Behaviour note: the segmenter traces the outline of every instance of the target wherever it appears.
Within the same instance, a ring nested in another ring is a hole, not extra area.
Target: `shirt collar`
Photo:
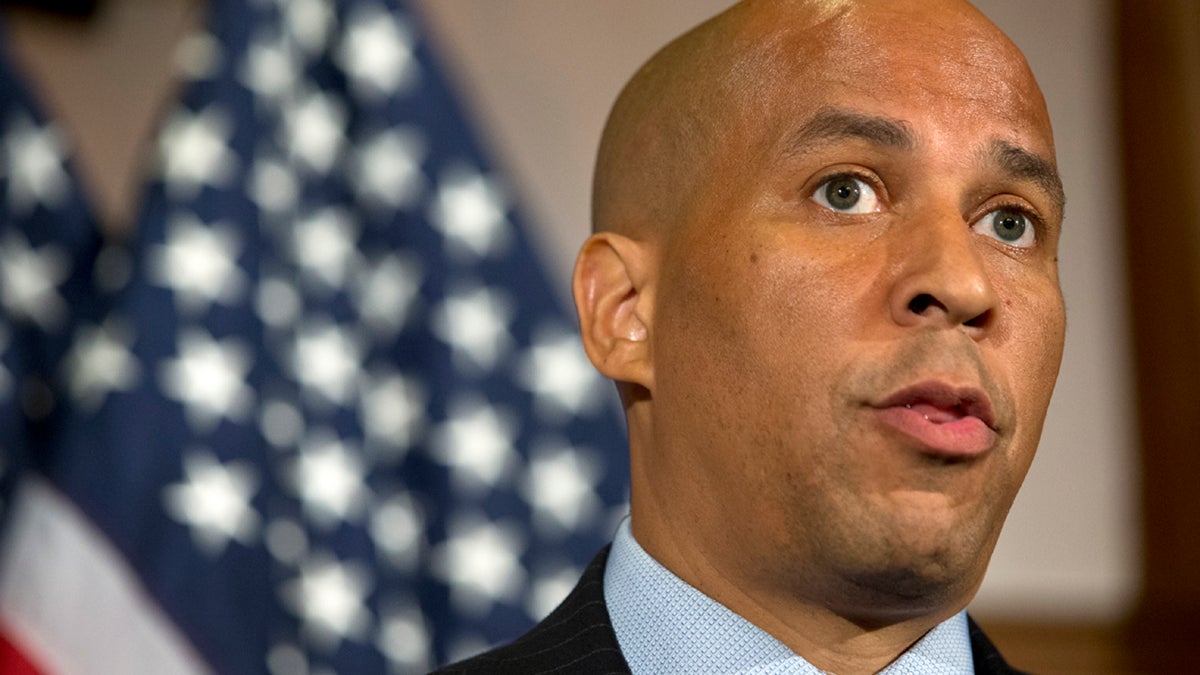
[[[823,673],[766,632],[680,579],[647,554],[632,536],[628,518],[619,527],[605,568],[604,587],[605,601],[621,651],[634,675],[683,672],[815,675]],[[888,675],[973,673],[973,662],[965,610],[936,626],[881,673]]]

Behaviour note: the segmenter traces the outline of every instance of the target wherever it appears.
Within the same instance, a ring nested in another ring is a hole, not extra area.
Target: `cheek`
[[[1013,440],[1018,465],[1027,469],[1032,460],[1040,438],[1045,415],[1057,378],[1061,361],[1065,328],[1064,306],[1057,284],[1047,280],[1041,284],[1031,284],[1005,298],[1003,307],[1009,316],[992,350],[993,370],[1006,373],[1014,400],[1017,424]]]
[[[836,357],[847,353],[852,347],[864,318],[872,312],[870,275],[863,274],[863,270],[877,269],[881,265],[876,261],[866,260],[862,254],[848,256],[843,250],[856,248],[838,240],[810,239],[786,230],[783,234],[765,243],[750,256],[757,261],[747,271],[752,277],[754,292],[749,295],[747,305],[755,323],[754,337],[760,341],[759,350],[776,356],[774,362],[765,364],[772,372],[793,367],[804,373],[822,373],[823,384],[830,384],[824,377],[835,367]]]
[[[1054,387],[1061,362],[1065,332],[1065,313],[1063,301],[1057,284],[1048,281],[1024,289],[1019,293],[1005,298],[1005,309],[1009,314],[998,349],[1008,362],[1015,377],[1016,393],[1019,399],[1044,409]]]
[[[691,257],[672,262],[673,275],[664,278],[655,319],[656,406],[686,403],[688,410],[680,410],[695,428],[704,428],[715,437],[753,439],[753,445],[777,447],[794,433],[812,433],[813,419],[829,420],[828,394],[838,362],[846,357],[846,340],[841,337],[852,314],[839,306],[854,299],[856,291],[840,281],[838,269],[812,255],[799,255],[795,248],[774,240],[699,246]]]

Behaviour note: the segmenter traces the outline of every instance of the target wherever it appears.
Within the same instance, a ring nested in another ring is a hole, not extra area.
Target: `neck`
[[[634,537],[648,554],[678,577],[772,636],[816,667],[828,673],[852,675],[878,672],[894,661],[935,626],[957,613],[961,607],[923,608],[883,615],[834,609],[817,594],[807,595],[795,592],[795,585],[755,585],[725,571],[725,567],[689,540],[675,535],[683,530],[640,512],[636,489],[631,527]],[[808,577],[807,573],[798,568],[793,578]]]

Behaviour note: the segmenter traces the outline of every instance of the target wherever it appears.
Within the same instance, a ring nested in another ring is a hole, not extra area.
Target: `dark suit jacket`
[[[603,592],[604,568],[610,550],[606,547],[593,560],[570,595],[551,614],[528,633],[511,644],[446,667],[436,673],[445,675],[566,673],[594,675],[629,674],[630,670],[620,651],[606,608]],[[978,675],[998,675],[1021,674],[1008,664],[974,621],[968,618],[975,671]]]

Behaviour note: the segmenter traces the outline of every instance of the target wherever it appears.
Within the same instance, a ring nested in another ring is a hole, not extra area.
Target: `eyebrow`
[[[1030,181],[1037,185],[1049,195],[1060,215],[1064,212],[1066,199],[1061,177],[1053,164],[1045,158],[1026,149],[1003,140],[993,140],[985,151],[984,157],[1006,173],[1018,179]]]
[[[866,114],[837,108],[826,107],[821,109],[789,139],[788,148],[790,154],[801,154],[815,147],[842,140],[857,139],[879,146],[911,151],[916,145],[916,135],[905,121],[887,117]]]
[[[786,146],[789,155],[801,155],[821,146],[848,139],[858,139],[877,146],[907,151],[913,151],[917,145],[917,136],[908,123],[902,120],[833,107],[824,107],[791,136]],[[1013,178],[1032,182],[1047,193],[1061,216],[1065,209],[1065,193],[1059,173],[1052,162],[1031,151],[1007,141],[997,139],[991,141],[984,150],[982,158]]]

